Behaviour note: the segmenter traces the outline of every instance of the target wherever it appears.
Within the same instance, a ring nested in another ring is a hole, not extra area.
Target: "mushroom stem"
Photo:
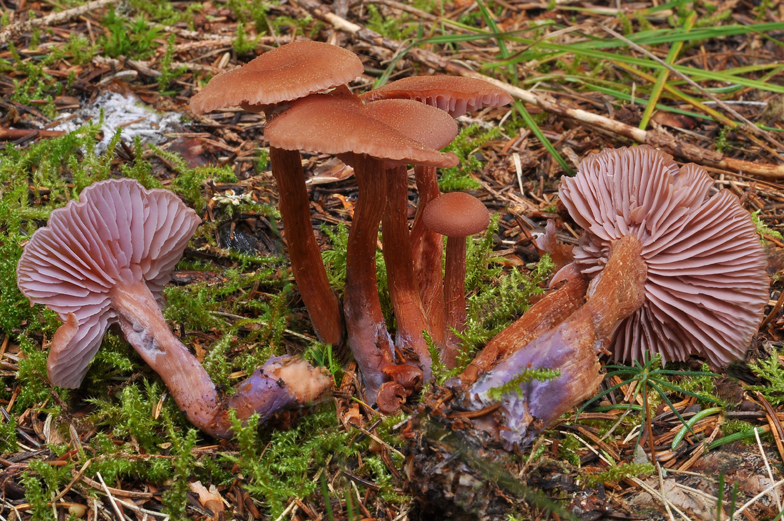
[[[509,382],[527,368],[540,369],[558,369],[561,375],[551,380],[543,381],[534,380],[519,385],[523,395],[510,391],[502,397],[500,409],[504,417],[503,424],[498,429],[498,434],[506,449],[510,449],[516,444],[524,446],[531,442],[538,434],[567,410],[592,394],[602,379],[597,354],[606,345],[617,322],[631,315],[644,303],[647,267],[641,256],[642,246],[636,236],[630,235],[617,241],[604,272],[588,302],[559,325],[515,352],[479,379],[466,395],[469,408],[479,409],[491,403],[488,391]]]
[[[442,354],[443,362],[448,367],[455,367],[456,359],[461,343],[460,339],[453,333],[452,329],[460,332],[464,331],[467,315],[465,293],[466,261],[466,247],[467,237],[448,237],[446,251],[446,264],[443,289],[447,331],[446,346]]]
[[[443,277],[442,269],[443,263],[443,236],[427,229],[423,219],[423,213],[428,204],[440,195],[436,174],[436,167],[415,165],[415,175],[419,198],[410,236],[410,241],[413,258],[414,274],[419,286],[419,292],[425,315],[429,319],[431,335],[435,344],[441,348],[445,345],[446,319],[444,310]]]
[[[344,300],[344,309],[350,347],[362,373],[368,403],[375,403],[377,390],[386,379],[382,367],[393,363],[393,343],[387,330],[380,304],[377,285],[375,255],[379,227],[386,204],[385,166],[383,161],[363,154],[355,154],[352,159],[360,195],[356,204],[347,246],[346,275],[346,284]]]
[[[403,165],[386,170],[387,202],[382,221],[382,230],[384,245],[383,252],[387,270],[388,285],[397,324],[395,339],[396,345],[403,354],[411,354],[415,365],[422,370],[425,383],[430,380],[432,364],[423,332],[431,330],[423,308],[414,272],[407,217],[408,203],[408,184],[407,167]]]
[[[339,301],[330,287],[318,244],[313,234],[309,201],[300,152],[270,147],[270,158],[273,175],[276,181],[279,193],[279,207],[285,231],[286,241],[294,277],[318,337],[323,342],[338,346],[343,342],[343,323]]]
[[[282,357],[271,359],[248,379],[237,386],[237,392],[230,396],[219,394],[206,371],[194,356],[170,331],[155,299],[144,281],[116,285],[110,292],[110,299],[115,310],[122,330],[130,344],[164,381],[172,397],[191,423],[209,435],[226,439],[233,435],[229,412],[233,408],[238,419],[245,421],[255,413],[260,413],[262,422],[275,413],[316,400],[332,386],[331,378],[301,360]]]
[[[569,279],[564,285],[548,294],[537,302],[516,321],[493,338],[459,376],[461,387],[465,390],[477,380],[480,375],[488,371],[513,354],[517,349],[521,349],[534,339],[561,323],[582,305],[588,282],[583,275]]]

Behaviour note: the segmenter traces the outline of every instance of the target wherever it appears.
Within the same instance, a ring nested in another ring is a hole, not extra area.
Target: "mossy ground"
[[[329,368],[338,383],[350,382],[353,371],[331,347],[317,343],[290,273],[279,232],[275,190],[267,169],[261,119],[229,111],[177,128],[157,147],[116,133],[105,153],[96,153],[100,120],[62,137],[21,139],[0,149],[0,413],[0,472],[5,494],[2,515],[36,519],[67,518],[72,503],[109,518],[114,515],[98,482],[122,491],[146,494],[137,507],[183,519],[209,516],[190,484],[214,485],[227,506],[226,517],[275,519],[287,509],[292,516],[341,518],[398,518],[414,506],[405,473],[406,419],[413,410],[387,419],[364,407],[350,390],[306,412],[283,416],[258,429],[238,426],[236,439],[217,444],[188,425],[158,378],[129,347],[118,330],[110,330],[80,390],[53,389],[46,377],[46,353],[59,321],[54,312],[29,304],[16,287],[15,267],[25,243],[55,208],[63,207],[93,181],[130,176],[147,187],[171,189],[204,218],[166,292],[166,319],[219,385],[229,388],[274,354],[293,353]],[[637,125],[642,107],[655,94],[634,69],[661,69],[582,23],[597,16],[664,57],[672,43],[683,40],[684,23],[694,9],[700,16],[682,51],[689,74],[722,97],[735,99],[745,114],[771,133],[781,129],[780,95],[782,14],[766,1],[719,8],[711,2],[672,2],[628,12],[587,11],[558,3],[522,11],[491,1],[468,5],[461,2],[415,2],[402,12],[381,3],[351,8],[347,17],[396,40],[413,41],[521,87],[546,89],[566,103]],[[62,25],[35,27],[16,36],[0,54],[0,127],[40,129],[106,88],[134,93],[146,103],[165,110],[186,111],[187,101],[219,67],[247,62],[264,49],[300,35],[321,40],[336,38],[362,55],[367,73],[384,79],[431,71],[406,55],[355,42],[288,3],[236,0],[216,4],[129,0]],[[531,245],[531,232],[557,213],[554,195],[559,175],[592,150],[630,144],[625,140],[527,106],[510,113],[495,109],[461,121],[461,134],[451,147],[462,164],[442,174],[443,190],[475,190],[497,216],[489,232],[469,244],[469,319],[463,363],[494,334],[523,312],[542,290],[550,269]],[[661,393],[636,369],[637,390],[610,375],[602,389],[618,386],[581,415],[545,433],[529,452],[510,457],[516,475],[525,474],[559,500],[633,490],[628,478],[648,476],[652,466],[633,462],[636,441],[648,446],[642,412],[647,405],[657,440],[682,427],[679,419],[666,413],[671,403],[688,418],[687,408],[722,406],[722,414],[700,420],[682,442],[696,445],[716,431],[711,447],[736,451],[729,438],[756,444],[752,427],[767,423],[764,410],[738,411],[750,398],[780,410],[784,394],[780,327],[775,318],[755,342],[748,364],[733,366],[719,377],[692,374],[702,366],[667,366],[676,373],[658,375]],[[774,145],[763,147],[741,130],[719,123],[668,91],[657,101],[694,124],[672,132],[700,147],[769,162],[780,160]],[[349,180],[311,188],[325,258],[332,286],[341,293],[345,276],[346,228],[356,186]],[[733,189],[755,216],[775,267],[781,221],[779,184],[729,174],[721,186]],[[21,10],[3,10],[1,26],[49,10],[52,4],[34,2]],[[381,252],[376,262],[385,313],[394,331]],[[767,431],[761,436],[776,475],[782,471],[772,443],[778,435]],[[537,504],[509,512],[509,519],[536,518]],[[382,443],[343,421],[357,417]],[[224,38],[219,44],[187,36],[191,30]],[[307,155],[306,168],[315,172],[326,157]],[[603,437],[620,459],[614,458],[590,436]],[[83,472],[56,507],[51,501],[78,476]],[[681,451],[669,461],[680,465],[690,455]],[[56,4],[64,10],[84,2],[68,0]],[[364,77],[353,87],[366,90],[372,81]],[[701,67],[714,72],[714,80],[698,75]],[[247,238],[245,247],[225,237]],[[623,502],[601,502],[622,511]],[[668,84],[688,91],[681,79]],[[758,519],[775,517],[760,508]],[[128,516],[144,513],[123,506]],[[754,52],[734,52],[740,45]]]

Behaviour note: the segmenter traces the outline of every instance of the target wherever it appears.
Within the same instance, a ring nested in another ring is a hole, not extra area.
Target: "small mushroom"
[[[276,116],[267,126],[266,135],[272,146],[284,149],[296,149],[337,154],[354,166],[359,191],[347,247],[347,271],[344,307],[350,347],[362,372],[368,403],[375,403],[377,390],[387,378],[381,369],[394,362],[393,347],[379,303],[375,264],[375,253],[379,227],[386,204],[386,169],[389,164],[421,163],[436,166],[454,166],[458,160],[454,154],[443,154],[401,134],[391,127],[372,117],[360,100],[344,91],[337,90],[330,94],[312,95],[292,103],[290,108]]]
[[[443,241],[440,235],[427,229],[422,218],[427,205],[440,195],[435,167],[415,165],[415,175],[419,198],[410,237],[415,277],[418,282],[420,294],[426,316],[430,319],[434,343],[442,349],[446,342],[446,333],[442,285]],[[365,102],[373,102],[378,100],[407,99],[433,106],[448,113],[453,119],[468,112],[490,107],[506,105],[512,102],[512,97],[505,91],[483,80],[445,75],[406,77],[360,95]]]
[[[428,229],[448,237],[446,251],[446,263],[443,287],[446,319],[446,327],[462,332],[465,326],[466,316],[465,286],[466,268],[466,238],[487,229],[490,218],[489,212],[480,200],[464,192],[451,192],[440,196],[429,204],[424,213],[423,219]],[[448,338],[442,357],[446,366],[450,368],[455,366],[460,343],[453,334],[448,333]]]
[[[265,111],[268,121],[276,112],[284,109],[287,102],[321,91],[346,84],[362,74],[364,68],[358,57],[352,52],[325,43],[315,42],[293,42],[263,54],[242,67],[214,77],[203,90],[191,99],[190,108],[194,113],[204,113],[227,106],[241,105],[244,109],[255,112]],[[316,332],[323,342],[339,346],[343,340],[343,324],[340,305],[329,284],[318,244],[313,233],[308,195],[300,152],[296,149],[286,150],[270,146],[271,167],[279,192],[279,205],[293,274]]]
[[[587,157],[580,165],[574,178],[563,177],[559,194],[570,215],[586,232],[573,252],[576,267],[595,282],[600,278],[613,244],[625,235],[635,235],[643,245],[641,256],[648,267],[644,304],[615,329],[611,350],[616,360],[640,360],[646,350],[661,354],[664,361],[685,360],[691,355],[704,355],[713,366],[722,367],[743,356],[758,326],[769,297],[765,255],[748,212],[742,208],[735,196],[724,189],[709,199],[708,194],[712,181],[703,168],[690,163],[679,170],[672,157],[646,146],[608,150]]]
[[[305,361],[289,357],[272,358],[248,379],[237,386],[237,392],[229,397],[219,393],[201,364],[169,330],[158,304],[162,299],[162,290],[200,220],[194,211],[186,207],[172,192],[160,189],[147,191],[135,180],[119,179],[93,184],[82,192],[79,202],[71,201],[64,208],[53,211],[47,226],[36,231],[26,247],[17,267],[18,287],[34,303],[41,303],[58,313],[64,323],[54,335],[47,363],[47,373],[52,384],[75,389],[80,385],[109,325],[118,322],[130,344],[164,381],[171,395],[190,422],[208,434],[218,437],[230,437],[232,433],[228,412],[232,408],[243,421],[258,412],[264,420],[276,412],[305,404],[320,398],[331,387],[331,379],[322,369],[314,369]]]

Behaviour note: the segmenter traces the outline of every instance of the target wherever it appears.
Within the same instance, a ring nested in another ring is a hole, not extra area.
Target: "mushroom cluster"
[[[43,304],[58,313],[63,323],[53,338],[47,363],[47,373],[52,384],[73,389],[80,385],[109,325],[118,323],[127,340],[164,381],[170,393],[189,421],[209,435],[228,438],[232,433],[229,410],[234,410],[239,419],[245,420],[258,413],[263,421],[274,413],[313,402],[321,397],[331,388],[332,378],[322,369],[315,369],[302,359],[278,356],[269,360],[229,396],[218,390],[201,364],[168,328],[158,303],[162,298],[161,291],[201,219],[169,190],[146,190],[135,180],[121,179],[94,183],[81,193],[80,199],[52,212],[47,226],[36,231],[26,246],[17,268],[17,283],[21,291],[33,303]]]
[[[465,239],[487,227],[490,215],[482,202],[466,193],[439,194],[435,169],[457,165],[455,154],[439,152],[458,134],[454,118],[468,111],[511,103],[508,93],[479,80],[435,76],[404,79],[356,97],[346,85],[362,73],[362,64],[352,52],[317,42],[296,42],[264,54],[242,68],[216,76],[191,102],[193,112],[205,112],[230,105],[265,114],[272,169],[278,187],[281,218],[294,276],[319,339],[334,345],[348,344],[361,371],[366,402],[389,414],[433,374],[425,333],[432,337],[446,366],[454,368],[461,345],[457,335],[465,326]],[[724,190],[710,198],[711,178],[695,164],[679,168],[670,156],[645,146],[600,152],[583,160],[575,178],[563,178],[559,193],[565,208],[585,232],[575,249],[558,247],[551,222],[538,245],[556,254],[560,270],[550,283],[556,288],[494,339],[449,386],[459,394],[461,408],[493,410],[492,416],[476,415],[484,430],[507,448],[526,444],[565,411],[592,394],[601,380],[598,357],[609,350],[619,360],[639,359],[648,350],[669,361],[699,354],[718,367],[742,356],[758,323],[768,296],[764,256],[749,216],[734,196]],[[49,226],[34,233],[18,266],[19,286],[29,299],[53,308],[64,322],[53,340],[48,363],[50,381],[59,386],[79,386],[109,324],[118,323],[130,343],[162,378],[189,421],[213,436],[230,437],[229,409],[243,419],[309,403],[324,395],[332,383],[326,373],[290,356],[271,359],[227,397],[217,390],[197,360],[168,329],[158,305],[165,282],[201,219],[167,190],[146,190],[131,180],[112,180],[86,188],[80,200],[52,213]],[[330,286],[313,229],[300,151],[334,154],[354,168],[359,191],[348,241],[346,289],[342,305]],[[393,341],[381,312],[374,259],[381,226],[389,286],[397,326]],[[419,199],[412,229],[408,229],[408,166],[413,164]],[[531,368],[559,370],[560,377],[517,384],[521,372]],[[512,382],[516,389],[502,396],[500,407],[488,407],[497,388]],[[447,237],[445,275],[442,270],[443,236]]]
[[[247,110],[264,111],[267,117],[265,136],[270,145],[273,173],[279,186],[281,215],[294,275],[319,338],[328,343],[340,344],[343,338],[326,332],[335,330],[335,319],[320,327],[316,319],[325,319],[324,309],[333,310],[332,292],[325,284],[324,269],[312,231],[299,150],[334,154],[353,167],[359,188],[348,244],[346,285],[343,308],[348,343],[361,371],[368,403],[375,403],[383,386],[379,407],[389,413],[420,384],[431,379],[431,361],[424,333],[431,334],[448,365],[453,366],[459,344],[454,337],[447,341],[449,326],[461,330],[465,319],[464,276],[456,259],[464,255],[465,239],[449,239],[455,251],[446,271],[451,278],[445,286],[442,274],[442,237],[438,230],[427,231],[422,217],[428,204],[439,196],[435,168],[456,166],[456,155],[437,152],[453,140],[458,130],[453,118],[471,110],[510,103],[511,98],[506,92],[483,81],[448,77],[424,77],[399,81],[357,97],[344,85],[361,73],[358,57],[326,44],[311,42],[286,45],[261,56],[240,69],[216,76],[190,103],[194,112],[204,112],[229,105],[239,105]],[[397,326],[393,342],[381,311],[375,274],[375,253],[381,223],[390,294]],[[420,197],[414,227],[410,233],[407,222],[408,166],[414,165]],[[487,226],[488,214],[481,202],[473,200],[474,212],[481,211],[474,233]],[[466,210],[453,204],[451,221]],[[296,184],[296,198],[287,188]],[[305,298],[308,293],[319,294],[320,298]],[[449,294],[449,312],[443,295]],[[297,213],[286,209],[296,206]]]

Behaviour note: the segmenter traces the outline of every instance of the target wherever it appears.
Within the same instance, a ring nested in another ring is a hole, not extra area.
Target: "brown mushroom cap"
[[[265,134],[271,146],[289,150],[302,150],[332,154],[356,153],[394,162],[421,164],[440,167],[454,167],[460,160],[452,153],[445,154],[432,149],[404,135],[388,125],[374,118],[356,96],[339,93],[333,95],[314,95],[292,102],[291,108],[273,118],[266,127]]]
[[[433,76],[415,76],[406,78],[390,83],[361,95],[361,99],[366,102],[384,99],[412,99],[438,108],[447,112],[453,117],[457,117],[466,113],[490,106],[502,106],[512,102],[512,97],[504,90],[480,79],[441,75]]]
[[[593,277],[599,277],[615,241],[628,234],[635,234],[643,245],[642,257],[648,267],[645,303],[637,312],[616,326],[611,349],[618,360],[641,359],[646,350],[661,354],[664,360],[684,360],[692,354],[704,355],[716,367],[742,357],[758,325],[769,296],[764,253],[748,213],[735,196],[724,190],[708,199],[712,180],[701,167],[691,164],[677,170],[671,157],[645,145],[628,149],[607,150],[590,156],[581,163],[574,178],[563,177],[559,194],[570,215],[586,232],[574,250],[575,261],[582,272]]]
[[[329,44],[317,42],[294,42],[267,52],[238,69],[215,76],[203,90],[191,99],[190,108],[194,113],[204,113],[227,106],[246,105],[268,105],[296,99],[352,81],[362,74],[364,68],[359,58],[352,52]]]
[[[185,206],[175,194],[167,190],[147,190],[131,178],[106,181],[89,186],[81,193],[79,201],[71,201],[65,207],[52,212],[47,226],[36,231],[26,247],[17,267],[17,284],[24,295],[33,303],[43,304],[58,313],[64,324],[54,336],[48,362],[49,377],[53,384],[64,387],[78,387],[87,371],[87,366],[97,351],[106,329],[118,317],[111,306],[109,293],[117,283],[144,280],[156,299],[162,299],[162,290],[200,220],[195,212]]]
[[[482,202],[472,195],[462,192],[450,192],[440,196],[430,203],[426,209],[423,216],[424,222],[430,230],[448,237],[468,237],[486,229],[490,220],[489,212]]]
[[[435,150],[439,150],[447,146],[457,136],[458,130],[457,124],[451,116],[438,108],[427,105],[417,101],[404,99],[390,99],[371,102],[366,105],[367,112],[374,118],[390,126],[399,132]]]

